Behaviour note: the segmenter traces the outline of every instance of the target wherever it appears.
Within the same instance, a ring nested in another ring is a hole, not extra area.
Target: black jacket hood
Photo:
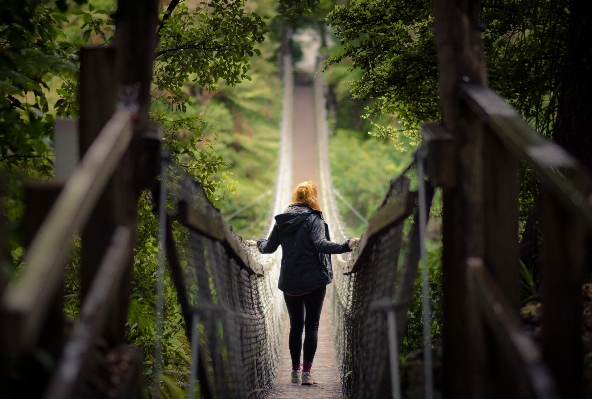
[[[290,234],[295,232],[306,219],[312,214],[320,214],[320,212],[316,211],[309,207],[304,205],[290,205],[283,214],[276,215],[275,218],[277,224],[280,231],[286,234]]]

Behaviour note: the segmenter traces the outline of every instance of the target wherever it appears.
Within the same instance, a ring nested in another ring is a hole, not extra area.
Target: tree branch
[[[199,43],[197,44],[189,44],[181,45],[158,51],[155,54],[155,59],[164,54],[170,52],[184,50],[188,50],[193,49],[205,51],[217,51],[229,48],[229,47],[233,47],[231,44],[218,47],[201,47],[204,43]]]
[[[43,158],[48,161],[50,162],[54,162],[51,159],[46,156],[42,155],[18,155],[14,154],[12,155],[8,155],[4,157],[0,158],[0,162],[13,158]]]
[[[166,11],[163,16],[162,20],[157,30],[157,44],[160,38],[160,33],[164,26],[166,22],[172,14],[178,4],[179,4],[180,0],[171,0]]]

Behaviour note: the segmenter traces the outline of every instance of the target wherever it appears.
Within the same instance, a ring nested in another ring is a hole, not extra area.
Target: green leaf
[[[39,141],[38,140],[35,144],[35,149],[37,153],[37,154],[41,155],[45,153],[46,151],[46,146],[43,142]]]
[[[92,33],[91,30],[86,30],[83,32],[82,39],[84,43],[88,42],[91,34]]]

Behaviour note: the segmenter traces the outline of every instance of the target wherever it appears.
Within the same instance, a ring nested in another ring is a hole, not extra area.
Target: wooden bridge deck
[[[325,298],[320,324],[319,333],[319,341],[317,350],[313,364],[313,373],[319,384],[311,386],[304,386],[300,384],[291,383],[291,362],[287,340],[288,334],[285,334],[286,338],[282,352],[282,357],[278,377],[275,382],[273,389],[267,399],[338,399],[342,398],[342,388],[337,367],[335,352],[330,329],[330,319],[329,315],[332,310],[328,298]]]

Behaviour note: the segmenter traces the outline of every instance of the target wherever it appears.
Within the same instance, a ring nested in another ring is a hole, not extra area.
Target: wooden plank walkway
[[[285,334],[285,340],[280,367],[277,379],[272,390],[267,399],[342,399],[342,388],[336,363],[334,346],[331,335],[329,314],[332,310],[330,304],[329,293],[327,293],[322,311],[319,332],[319,341],[317,350],[313,364],[313,373],[319,384],[309,386],[291,383],[291,361],[287,341],[288,333]]]
[[[294,86],[293,132],[293,187],[302,182],[311,180],[318,183],[319,176],[318,171],[318,153],[315,126],[314,101],[314,94],[312,86]]]

